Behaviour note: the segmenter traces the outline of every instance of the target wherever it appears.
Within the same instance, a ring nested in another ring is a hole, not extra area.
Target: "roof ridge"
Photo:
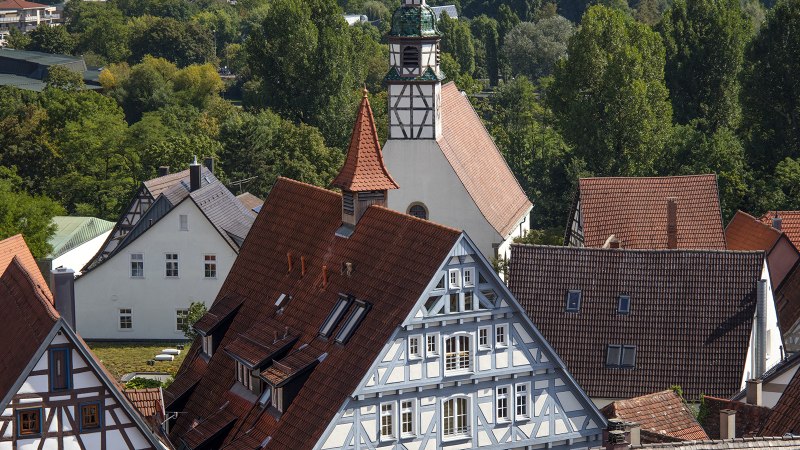
[[[446,231],[459,233],[463,233],[463,230],[445,225],[440,223],[425,219],[419,218],[415,216],[397,211],[377,204],[372,204],[367,210],[367,212],[370,208],[374,208],[382,210],[392,214],[401,216],[405,218],[410,219],[428,224]]]
[[[765,254],[764,250],[739,250],[717,249],[700,249],[688,248],[666,249],[643,249],[621,248],[576,247],[572,246],[565,246],[519,243],[511,243],[512,246],[532,248],[564,249],[566,251],[620,252],[635,253],[702,253],[741,254]]]
[[[717,177],[716,173],[707,173],[705,174],[675,175],[671,176],[644,176],[646,177],[628,176],[604,177],[603,176],[591,177],[583,177],[579,178],[579,181],[586,180],[611,180],[634,179],[646,180],[665,179],[690,178],[713,177]]]

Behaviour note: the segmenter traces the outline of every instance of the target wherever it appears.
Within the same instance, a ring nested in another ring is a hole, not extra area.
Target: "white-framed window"
[[[509,396],[510,386],[500,386],[496,388],[496,418],[497,422],[510,421],[509,408]]]
[[[414,399],[400,400],[400,433],[401,437],[411,437],[416,435],[416,408]]]
[[[133,321],[132,316],[132,308],[119,308],[119,329],[126,331],[132,330]]]
[[[202,336],[202,341],[203,353],[210,357],[213,356],[213,337],[212,335]]]
[[[426,353],[428,357],[438,356],[439,354],[438,346],[439,334],[437,333],[431,333],[426,335]]]
[[[449,269],[448,274],[449,272],[449,284],[448,282],[449,289],[459,289],[461,286],[461,277],[460,270],[456,268],[457,269]]]
[[[217,272],[216,255],[210,254],[206,254],[204,257],[204,278],[216,278]]]
[[[503,324],[504,325],[495,325],[495,345],[498,347],[503,347],[507,346],[508,339],[507,332],[507,325]]]
[[[417,359],[421,357],[421,336],[417,335],[413,336],[410,336],[408,340],[408,354],[410,359]]]
[[[515,419],[519,420],[529,418],[529,383],[520,383],[515,385]]]
[[[175,278],[179,277],[179,262],[177,253],[167,253],[165,256],[165,276],[169,278]]]
[[[144,262],[142,253],[134,253],[130,255],[131,272],[130,276],[133,278],[144,278],[143,266]]]
[[[179,216],[179,230],[182,231],[189,231],[188,222],[188,215],[182,214],[180,215]]]
[[[185,326],[189,311],[188,309],[176,309],[176,331],[183,331],[183,327]]]
[[[469,371],[471,368],[471,354],[470,335],[454,335],[446,339],[445,344],[445,372],[456,372]]]
[[[463,272],[463,283],[464,287],[475,287],[475,268],[465,268]]]
[[[380,436],[381,440],[391,440],[395,438],[395,430],[394,426],[395,422],[395,417],[394,402],[380,403]]]
[[[443,401],[442,415],[443,423],[442,430],[444,438],[450,438],[470,435],[470,398],[461,396],[453,398]]]
[[[478,345],[479,349],[485,350],[490,348],[489,337],[491,333],[491,326],[485,327],[478,327]]]

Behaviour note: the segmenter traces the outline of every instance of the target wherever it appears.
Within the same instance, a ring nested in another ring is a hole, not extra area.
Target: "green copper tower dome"
[[[404,4],[395,10],[392,19],[392,25],[388,36],[399,37],[428,37],[439,36],[438,29],[436,23],[436,16],[432,9],[423,2],[417,5],[409,4]]]

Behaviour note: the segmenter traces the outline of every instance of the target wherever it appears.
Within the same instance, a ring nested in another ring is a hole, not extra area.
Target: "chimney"
[[[639,423],[630,422],[626,424],[626,430],[627,440],[631,447],[636,447],[641,445],[641,427]]]
[[[614,249],[619,249],[620,247],[620,240],[614,236],[610,239],[609,244],[609,248]]]
[[[667,249],[676,249],[677,247],[677,198],[667,198]]]
[[[74,270],[62,268],[58,268],[51,271],[51,281],[50,283],[55,303],[55,307],[61,316],[69,325],[74,332],[75,328],[75,306],[74,283]]]
[[[782,218],[776,213],[775,217],[773,217],[772,222],[772,227],[778,230],[781,230],[782,224]]]
[[[162,177],[168,175],[170,172],[170,166],[159,166],[157,170],[157,173],[158,177]]]
[[[762,406],[762,379],[752,379],[746,381],[746,403],[757,406]]]
[[[208,157],[204,159],[204,164],[207,169],[212,173],[214,173],[214,160],[212,157]]]
[[[631,448],[629,444],[625,439],[625,432],[621,430],[613,430],[608,432],[608,438],[606,442],[605,449],[608,450],[623,450]]]
[[[201,188],[201,165],[197,161],[196,156],[192,164],[190,164],[190,192],[193,192]]]
[[[753,351],[754,358],[753,369],[753,378],[760,378],[762,374],[766,371],[766,355],[767,351],[766,347],[767,335],[767,281],[763,279],[758,282],[757,289],[757,301],[754,336]]]
[[[720,439],[726,440],[730,439],[734,439],[736,436],[736,424],[735,426],[736,411],[734,410],[724,409],[720,411]]]

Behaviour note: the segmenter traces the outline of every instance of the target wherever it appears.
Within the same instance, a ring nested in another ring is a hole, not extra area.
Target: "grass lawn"
[[[119,380],[124,374],[132,372],[166,372],[174,376],[181,364],[190,346],[190,342],[185,342],[185,350],[171,362],[162,362],[156,361],[154,366],[148,366],[146,362],[158,354],[165,348],[176,348],[176,343],[159,343],[115,342],[88,342],[88,345],[109,371],[113,375]]]

